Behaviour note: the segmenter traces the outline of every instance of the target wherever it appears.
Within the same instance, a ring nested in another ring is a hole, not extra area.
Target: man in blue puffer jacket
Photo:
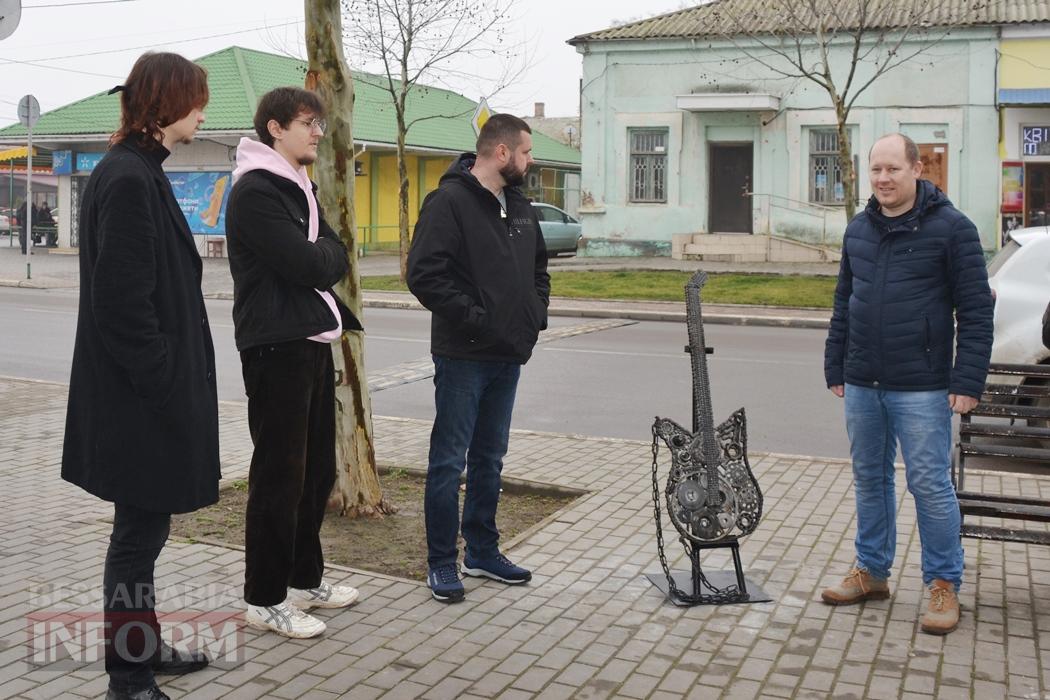
[[[915,500],[922,551],[923,579],[932,596],[920,624],[924,632],[944,635],[957,627],[959,616],[957,593],[963,570],[959,507],[950,478],[951,415],[973,410],[982,394],[992,343],[992,301],[980,239],[974,225],[931,182],[920,179],[922,168],[916,143],[902,134],[890,134],[876,141],[870,152],[870,179],[874,194],[865,209],[850,222],[845,233],[833,314],[825,351],[825,374],[828,387],[836,396],[845,398],[845,415],[851,446],[857,508],[856,563],[842,583],[824,590],[821,598],[830,605],[850,604],[889,597],[888,580],[896,548],[894,468],[898,440],[906,467],[907,485]]]

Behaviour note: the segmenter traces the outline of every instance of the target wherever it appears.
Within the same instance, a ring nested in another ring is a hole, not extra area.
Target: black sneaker
[[[531,572],[514,564],[501,553],[497,553],[494,557],[482,559],[473,559],[469,556],[465,557],[462,570],[464,574],[477,577],[485,577],[512,585],[523,584],[531,581]]]
[[[430,568],[427,581],[434,598],[440,602],[451,603],[462,601],[465,594],[463,585],[457,572],[455,562]]]
[[[115,689],[111,687],[109,688],[106,696],[106,700],[170,700],[170,697],[163,692],[155,683],[153,685],[136,691]]]

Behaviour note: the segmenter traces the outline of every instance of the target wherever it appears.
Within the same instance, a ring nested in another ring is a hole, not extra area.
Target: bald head
[[[880,210],[884,215],[892,217],[907,213],[914,206],[917,195],[917,181],[921,175],[923,166],[915,142],[903,134],[896,133],[884,136],[875,141],[869,153],[869,176],[873,193],[880,205]]]
[[[875,141],[869,153],[869,161],[871,158],[871,154],[877,145],[888,142],[886,145],[894,144],[903,149],[903,154],[909,165],[915,165],[920,159],[918,147],[914,141],[907,135],[897,132],[884,135]]]

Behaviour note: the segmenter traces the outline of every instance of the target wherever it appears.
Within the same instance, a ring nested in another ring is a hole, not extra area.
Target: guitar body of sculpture
[[[757,527],[762,511],[762,494],[748,462],[746,451],[746,421],[744,409],[739,409],[717,428],[714,424],[701,311],[700,292],[707,279],[706,272],[696,272],[686,286],[687,320],[692,371],[693,405],[693,430],[689,431],[670,419],[656,418],[652,433],[665,443],[672,455],[672,463],[664,493],[670,518],[682,537],[697,543],[715,542],[731,536],[746,536]]]

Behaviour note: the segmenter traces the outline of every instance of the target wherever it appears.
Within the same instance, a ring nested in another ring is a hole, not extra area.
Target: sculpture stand
[[[770,602],[772,598],[758,585],[747,580],[742,568],[737,537],[733,536],[716,542],[704,543],[689,542],[687,551],[691,564],[691,571],[670,570],[667,576],[662,572],[645,574],[649,581],[664,593],[674,605],[682,607]],[[705,574],[700,563],[701,550],[731,548],[734,566],[734,571],[716,571]],[[673,588],[668,582],[669,575],[674,584]]]

